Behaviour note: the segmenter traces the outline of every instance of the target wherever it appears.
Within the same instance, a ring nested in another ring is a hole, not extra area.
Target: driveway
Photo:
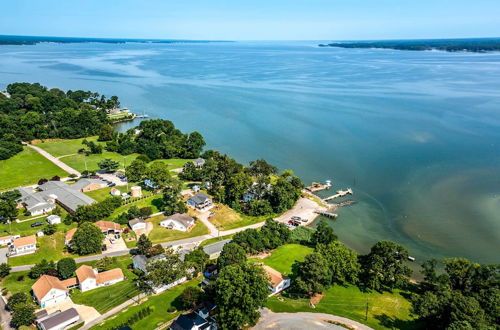
[[[1,248],[0,251],[0,264],[5,263],[7,263],[7,258],[8,260],[7,256],[8,248]]]
[[[297,216],[308,220],[307,223],[302,223],[302,225],[307,225],[311,223],[319,215],[314,211],[323,211],[323,212],[327,210],[327,208],[319,206],[316,202],[311,200],[307,198],[300,198],[292,209],[291,209],[275,219],[276,220],[284,223],[291,219],[292,216]]]
[[[89,306],[76,304],[70,299],[66,299],[66,300],[51,306],[45,308],[48,313],[49,314],[53,313],[57,311],[64,311],[71,308],[75,308],[78,312],[81,318],[86,324],[96,319],[102,315],[94,308]]]
[[[51,155],[51,154],[40,148],[30,144],[27,144],[27,146],[33,149],[39,153],[47,159],[68,173],[77,175],[78,177],[81,176],[81,173],[69,166],[64,163],[57,158]]]
[[[300,312],[298,313],[275,313],[264,307],[259,321],[252,329],[256,330],[267,329],[287,329],[291,330],[314,329],[332,329],[345,330],[345,327],[327,322],[331,321],[346,325],[353,329],[368,330],[373,329],[356,321],[355,321],[342,317],[321,313]]]
[[[106,252],[108,253],[112,253],[118,251],[126,250],[127,248],[122,236],[118,239],[116,239],[114,234],[108,234],[105,239],[105,243],[107,248]],[[110,242],[110,238],[112,238],[116,241],[113,243]]]

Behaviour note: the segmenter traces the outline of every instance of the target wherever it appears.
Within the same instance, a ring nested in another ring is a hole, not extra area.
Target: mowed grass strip
[[[271,255],[261,260],[267,265],[275,269],[285,275],[291,275],[293,266],[296,262],[300,262],[304,261],[305,257],[309,254],[313,252],[312,248],[303,245],[295,244],[287,244],[279,247],[272,252]]]
[[[56,175],[62,177],[69,176],[66,172],[48,160],[34,150],[28,147],[24,147],[24,150],[18,154],[6,160],[0,160],[0,190],[4,190],[20,186],[24,186],[37,183],[41,178],[45,178],[49,179]]]
[[[181,231],[177,230],[169,229],[162,227],[158,224],[166,217],[162,215],[158,215],[147,220],[153,223],[153,229],[148,236],[149,238],[154,244],[193,237],[205,235],[209,233],[208,229],[202,222],[198,220],[193,228],[186,232]]]
[[[217,207],[210,210],[216,214],[212,216],[208,220],[215,225],[217,229],[222,230],[228,230],[242,227],[265,221],[268,218],[272,218],[274,215],[255,217],[253,217],[241,214],[237,212],[225,205],[217,204]]]

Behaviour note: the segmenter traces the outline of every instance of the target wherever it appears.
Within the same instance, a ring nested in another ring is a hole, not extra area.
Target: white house
[[[47,219],[46,219],[49,224],[59,224],[61,223],[61,219],[60,216],[56,215],[53,214],[53,215],[48,216]]]
[[[194,164],[196,168],[201,169],[205,163],[205,159],[201,158],[196,158],[198,159],[193,160],[193,164]]]
[[[43,308],[53,305],[60,302],[64,301],[69,298],[69,291],[67,287],[56,277],[48,275],[43,275],[32,285],[32,289],[36,300],[39,305]]]
[[[146,228],[146,223],[143,219],[139,219],[137,218],[129,221],[129,225],[131,229],[135,231],[143,229],[144,231]]]
[[[4,246],[9,244],[12,243],[13,239],[13,237],[11,236],[3,236],[5,237],[0,237],[0,246]]]
[[[86,265],[81,265],[76,271],[76,275],[80,291],[84,292],[100,287],[112,285],[119,282],[124,280],[124,274],[120,268],[116,268],[106,271],[100,273],[95,269],[90,266]]]
[[[290,278],[286,276],[284,276],[279,272],[269,266],[263,265],[263,268],[270,279],[268,286],[268,287],[271,291],[271,292],[270,296],[274,295],[284,290],[289,287],[290,287]]]
[[[9,256],[15,256],[35,253],[36,249],[36,236],[34,235],[30,235],[32,236],[21,237],[13,240],[12,244],[9,247]]]
[[[177,230],[182,231],[186,231],[190,229],[195,223],[195,219],[186,214],[181,214],[177,213],[168,217],[160,222],[160,226],[164,227],[164,228]]]

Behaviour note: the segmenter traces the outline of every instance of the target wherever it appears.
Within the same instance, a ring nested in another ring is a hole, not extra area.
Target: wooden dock
[[[323,190],[328,189],[331,187],[331,184],[324,184],[326,185],[316,182],[311,182],[313,183],[309,186],[305,187],[305,189],[311,192],[315,192]]]
[[[353,193],[352,189],[350,188],[346,189],[348,190],[341,190],[337,191],[337,194],[324,198],[323,201],[327,201],[341,197],[343,197],[347,195],[352,195]]]
[[[314,212],[318,214],[319,214],[319,215],[335,219],[338,217],[338,214],[329,212],[317,211]]]

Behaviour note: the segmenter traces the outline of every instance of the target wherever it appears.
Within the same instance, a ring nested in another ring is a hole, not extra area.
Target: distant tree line
[[[0,93],[0,159],[6,159],[11,157],[22,150],[21,141],[30,141],[34,139],[63,138],[80,138],[99,134],[101,127],[108,123],[107,113],[103,110],[119,106],[118,97],[112,96],[109,100],[104,96],[94,92],[78,90],[74,91],[70,90],[66,92],[56,88],[49,89],[37,83],[13,83],[8,85],[6,91],[10,94],[10,98]]]

